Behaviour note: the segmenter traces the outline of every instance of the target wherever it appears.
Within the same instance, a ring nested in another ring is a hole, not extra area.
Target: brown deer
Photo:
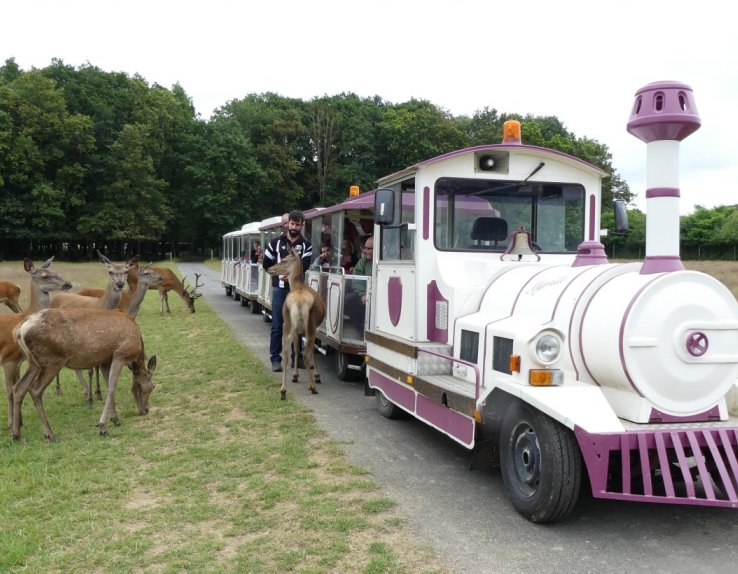
[[[125,286],[128,275],[129,268],[134,264],[130,261],[126,263],[114,263],[104,255],[98,251],[98,255],[101,262],[106,265],[109,277],[108,284],[102,298],[88,296],[77,293],[60,293],[53,298],[50,305],[51,308],[66,308],[70,307],[81,308],[112,309],[116,309],[122,296],[123,289]]]
[[[163,277],[163,283],[157,286],[151,286],[150,289],[158,289],[160,296],[160,315],[163,316],[165,305],[167,313],[171,314],[168,302],[168,291],[175,291],[183,300],[191,313],[195,313],[195,299],[201,297],[202,293],[197,291],[198,287],[204,286],[199,283],[200,274],[195,274],[196,281],[194,288],[188,289],[186,285],[186,276],[180,281],[171,269],[163,267],[151,267],[152,270]]]
[[[309,389],[312,394],[317,394],[315,383],[320,383],[320,376],[317,364],[314,359],[314,347],[316,330],[323,320],[326,312],[324,304],[318,293],[305,284],[301,257],[289,246],[289,254],[278,263],[267,270],[272,275],[288,275],[289,279],[290,291],[285,300],[283,307],[283,334],[282,351],[283,355],[282,364],[283,370],[282,385],[280,391],[282,400],[286,399],[287,366],[292,343],[297,347],[298,341],[297,336],[304,335],[306,340],[303,354],[310,382]],[[298,362],[296,359],[293,366],[292,382],[298,382]]]
[[[161,276],[150,269],[148,265],[139,269],[135,266],[129,267],[128,274],[129,289],[122,292],[117,309],[126,313],[135,320],[138,314],[141,305],[149,287],[158,285],[164,280]],[[102,298],[105,294],[105,290],[97,288],[83,288],[77,293],[90,297]],[[95,371],[95,396],[98,400],[102,400],[98,367]],[[88,396],[88,405],[91,409],[92,403],[91,391],[92,385],[92,379],[90,375]],[[56,395],[60,397],[61,391],[59,377],[56,376]],[[131,281],[131,275],[135,275],[135,279]],[[130,265],[133,260],[129,260]]]
[[[30,392],[39,417],[44,434],[51,442],[56,440],[45,413],[42,400],[44,392],[59,371],[65,367],[77,370],[88,369],[100,366],[107,383],[108,392],[98,426],[101,435],[106,436],[108,418],[118,425],[119,421],[114,398],[117,381],[124,366],[128,365],[133,373],[132,392],[140,415],[147,414],[149,397],[154,387],[151,380],[156,367],[156,356],[152,356],[146,365],[143,341],[139,327],[131,317],[115,310],[65,308],[61,309],[46,309],[29,317],[14,329],[13,335],[29,363],[29,368],[13,389],[13,424],[11,433],[14,440],[20,439],[21,409],[24,396]]]
[[[164,278],[147,265],[142,267],[131,266],[128,271],[127,278],[129,289],[122,292],[117,308],[135,319],[137,316],[144,298],[149,288],[156,288],[164,282]],[[100,298],[104,296],[105,290],[98,288],[83,288],[78,291],[78,294],[87,296]]]
[[[13,388],[18,379],[23,356],[20,348],[14,340],[12,334],[15,327],[30,315],[49,306],[51,292],[71,290],[72,284],[50,269],[54,257],[50,257],[40,268],[36,268],[33,262],[28,259],[24,259],[24,269],[30,276],[30,301],[26,310],[19,314],[5,315],[0,315],[0,362],[3,368],[8,401],[8,427],[12,429],[13,415]]]
[[[20,292],[21,290],[20,286],[11,281],[4,280],[0,280],[0,302],[5,304],[15,313],[19,313],[23,311],[19,303]]]
[[[51,301],[50,308],[65,308],[116,309],[121,299],[127,278],[129,269],[136,264],[135,259],[125,263],[114,263],[98,250],[97,253],[100,260],[108,269],[108,284],[102,297],[91,297],[76,293],[59,293]],[[92,372],[89,373],[89,382],[85,380],[81,372],[77,370],[76,375],[87,397],[88,408],[92,408],[93,403]],[[98,374],[96,394],[98,400],[102,397],[99,385],[99,374]],[[57,395],[61,395],[61,386],[57,377],[56,391]]]

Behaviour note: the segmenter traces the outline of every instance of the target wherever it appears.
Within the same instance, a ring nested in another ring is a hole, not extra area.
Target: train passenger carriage
[[[271,314],[272,288],[271,277],[259,264],[257,303],[262,313],[265,322],[271,322]],[[270,240],[283,232],[282,216],[275,216],[262,221],[259,227],[259,231],[261,235],[261,241],[262,249],[265,249],[267,244]]]
[[[323,209],[316,213],[306,213],[306,234],[313,246],[313,264],[307,274],[306,281],[322,298],[326,307],[326,317],[318,329],[316,337],[324,354],[330,349],[334,350],[336,372],[340,379],[348,380],[360,377],[363,372],[364,356],[366,348],[365,333],[369,325],[371,302],[371,277],[356,275],[340,263],[346,249],[352,249],[357,253],[373,230],[374,192],[360,194],[358,187],[352,185],[350,197],[342,203]],[[356,293],[366,293],[368,297],[366,307],[346,304],[347,294],[349,302]],[[318,259],[323,246],[330,248],[331,258],[329,263],[322,265]]]
[[[366,334],[367,394],[375,394],[380,412],[391,419],[408,413],[500,465],[504,483],[516,510],[534,522],[562,520],[573,511],[582,481],[588,479],[595,497],[637,501],[738,507],[738,422],[735,410],[738,369],[738,304],[726,287],[707,275],[684,270],[679,258],[678,181],[678,142],[700,126],[690,87],[665,81],[639,90],[628,130],[648,145],[648,218],[646,259],[643,263],[610,264],[600,242],[601,170],[567,154],[521,143],[518,122],[506,123],[503,143],[459,150],[423,162],[381,179],[375,194],[374,270],[370,327]]]
[[[261,245],[261,233],[259,229],[261,222],[252,222],[243,226],[241,232],[241,261],[236,276],[236,283],[234,287],[235,296],[240,299],[242,306],[248,305],[253,313],[258,313],[260,309],[257,299],[258,298],[259,265],[257,258],[263,251],[263,245]]]

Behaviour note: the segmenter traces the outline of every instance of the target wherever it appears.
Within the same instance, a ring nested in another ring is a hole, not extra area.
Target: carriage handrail
[[[433,351],[419,347],[417,351],[422,352],[441,358],[445,359],[473,368],[475,375],[475,401],[479,400],[480,392],[480,382],[481,376],[479,368],[477,364],[455,357],[446,355]]]

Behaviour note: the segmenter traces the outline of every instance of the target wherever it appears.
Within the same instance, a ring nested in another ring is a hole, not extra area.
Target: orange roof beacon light
[[[508,144],[522,144],[521,131],[521,125],[519,121],[515,120],[507,120],[503,125],[503,143]]]
[[[359,186],[355,185],[351,185],[350,188],[349,193],[349,197],[354,197],[360,195],[360,190]]]

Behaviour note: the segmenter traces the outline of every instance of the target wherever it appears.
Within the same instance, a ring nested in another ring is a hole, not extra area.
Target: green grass
[[[31,399],[24,401],[22,439],[13,443],[7,431],[0,437],[0,572],[199,572],[404,573],[449,571],[432,551],[414,541],[394,507],[364,469],[352,463],[337,444],[320,431],[310,411],[293,400],[279,401],[279,381],[233,338],[231,331],[201,298],[195,314],[189,313],[176,295],[169,298],[173,316],[160,318],[158,296],[148,294],[138,318],[148,354],[159,357],[148,416],[137,416],[130,389],[130,375],[124,371],[116,395],[122,426],[108,425],[109,437],[100,437],[95,426],[103,406],[98,400],[91,411],[72,372],[63,370],[62,396],[55,396],[52,384],[46,392],[44,403],[51,425],[61,442],[50,444],[44,439]],[[100,264],[54,264],[53,268],[76,285],[104,282],[106,274]],[[0,263],[0,278],[13,278],[27,291],[28,282],[20,262]]]

